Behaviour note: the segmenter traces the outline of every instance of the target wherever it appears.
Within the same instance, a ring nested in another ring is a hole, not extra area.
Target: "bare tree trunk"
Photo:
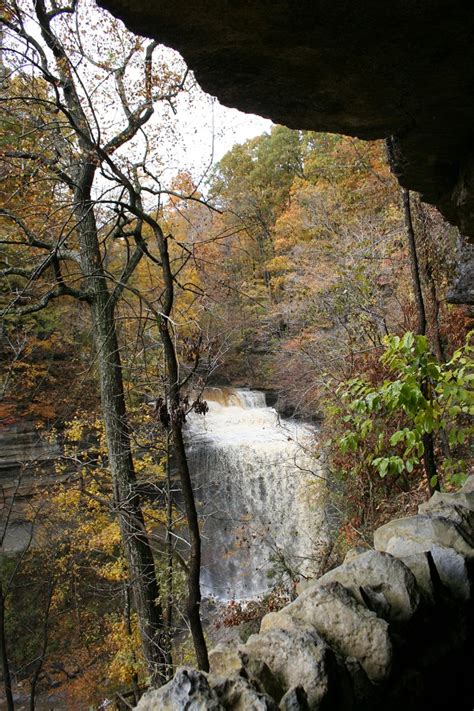
[[[173,599],[174,595],[173,586],[173,571],[174,567],[173,552],[173,511],[172,488],[170,458],[170,439],[169,432],[167,432],[166,455],[166,479],[167,499],[166,503],[167,509],[166,551],[167,559],[166,586],[166,627],[171,646],[172,631],[173,625]]]
[[[193,489],[182,432],[183,416],[181,404],[178,362],[170,330],[169,318],[173,306],[174,296],[174,282],[170,263],[167,240],[158,224],[155,224],[155,232],[160,253],[162,272],[165,286],[159,325],[161,338],[164,350],[166,365],[171,422],[171,429],[177,466],[185,508],[189,533],[190,553],[187,581],[188,589],[186,612],[189,621],[199,669],[209,672],[209,663],[207,649],[200,616],[201,591],[200,586],[201,552],[201,539]]]
[[[198,518],[184,443],[181,423],[175,421],[172,427],[176,458],[180,474],[181,486],[186,512],[189,531],[190,545],[190,553],[188,579],[188,595],[186,607],[186,612],[190,625],[199,669],[209,672],[209,663],[207,649],[202,626],[200,614],[201,593],[200,586],[201,552],[201,541]]]
[[[43,632],[42,647],[39,653],[31,680],[30,693],[30,711],[35,711],[36,701],[36,691],[37,685],[46,654],[48,645],[49,625],[49,617],[50,611],[54,588],[54,580],[50,578],[48,586],[48,595],[43,622]]]
[[[92,187],[97,168],[105,161],[118,176],[118,182],[134,194],[128,177],[113,164],[111,157],[114,151],[132,138],[153,113],[151,90],[151,58],[156,43],[149,43],[145,53],[145,100],[135,111],[129,111],[122,84],[118,91],[127,120],[127,126],[116,134],[104,147],[92,128],[97,120],[90,94],[78,78],[75,65],[51,23],[57,12],[49,10],[46,0],[35,0],[34,7],[44,42],[54,58],[55,67],[52,73],[48,67],[49,59],[42,46],[33,42],[40,58],[35,61],[51,91],[52,100],[72,131],[59,129],[56,138],[61,145],[65,142],[66,154],[74,146],[74,159],[67,162],[55,175],[73,195],[71,207],[75,222],[73,239],[79,244],[79,258],[86,289],[81,295],[66,286],[61,269],[57,246],[49,252],[55,279],[55,296],[67,294],[88,301],[90,306],[101,397],[102,415],[105,426],[108,460],[112,480],[114,508],[118,518],[139,625],[144,655],[153,685],[165,682],[170,659],[152,550],[146,534],[140,499],[136,489],[136,478],[130,443],[130,433],[126,415],[121,359],[116,330],[115,302],[142,255],[141,247],[137,247],[121,277],[120,287],[109,293],[104,255],[101,249],[92,196]],[[29,43],[33,40],[25,31],[20,11],[20,20],[15,31]],[[76,2],[63,11],[74,12]],[[113,70],[120,86],[120,71]],[[82,99],[86,91],[85,105]]]
[[[127,635],[131,638],[132,634],[131,614],[130,593],[128,584],[125,584],[124,589],[124,615]],[[140,701],[140,694],[138,674],[133,671],[132,678],[132,693],[135,706]],[[133,660],[136,661],[135,651],[133,651]]]
[[[0,583],[0,649],[2,668],[3,681],[7,707],[7,711],[14,711],[14,705],[11,682],[11,678],[7,646],[5,630],[5,601],[2,587]]]
[[[412,277],[412,284],[415,300],[417,312],[417,324],[416,333],[422,335],[426,334],[426,314],[421,282],[419,264],[412,218],[410,199],[410,195],[408,189],[402,188],[402,201],[404,213],[405,228],[410,255],[410,266]]]
[[[440,332],[439,316],[440,304],[438,298],[436,285],[433,273],[433,261],[430,255],[429,242],[430,238],[428,233],[426,212],[418,195],[413,201],[416,212],[416,224],[422,238],[418,240],[417,248],[420,271],[422,280],[426,287],[425,301],[427,321],[427,330],[433,350],[437,358],[440,363],[445,361],[445,357]]]
[[[405,228],[410,254],[410,265],[412,277],[412,283],[417,311],[417,326],[416,333],[420,335],[425,335],[427,322],[425,305],[422,288],[420,273],[420,268],[417,251],[410,201],[410,195],[408,189],[402,188],[402,200],[404,212]],[[439,488],[436,460],[434,450],[434,437],[432,431],[423,435],[422,439],[424,447],[423,460],[424,468],[429,490],[431,494]],[[428,399],[428,383],[421,383],[422,394]]]
[[[136,478],[130,445],[130,434],[126,413],[120,353],[115,326],[114,305],[108,290],[100,253],[97,228],[90,194],[94,165],[88,165],[77,183],[83,188],[75,193],[75,212],[79,230],[82,264],[91,297],[91,307],[93,330],[98,367],[103,417],[105,426],[109,463],[112,479],[114,504],[120,526],[122,539],[129,568],[129,573],[144,654],[153,684],[158,685],[166,681],[169,664],[169,651],[167,647],[158,585],[152,551],[146,534],[140,499],[135,489]]]

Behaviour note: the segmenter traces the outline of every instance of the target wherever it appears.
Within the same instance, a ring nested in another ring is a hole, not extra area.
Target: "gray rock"
[[[278,705],[272,698],[259,690],[248,680],[241,677],[235,677],[228,679],[213,679],[211,676],[211,681],[213,688],[222,704],[222,708],[228,711],[278,711]],[[187,710],[189,707],[182,707]]]
[[[325,585],[315,584],[299,596],[295,601],[279,612],[266,615],[262,620],[261,632],[288,627],[287,617],[305,622],[313,627],[337,653],[345,657],[351,656],[358,660],[370,679],[376,682],[382,681],[389,676],[392,659],[392,646],[389,636],[387,622],[378,618],[374,613],[356,602],[355,598],[339,583],[335,582]]]
[[[453,549],[460,554],[467,557],[474,557],[474,547],[468,533],[455,522],[445,517],[424,515],[419,515],[391,521],[378,529],[374,532],[374,546],[378,551],[391,552],[390,543],[391,539],[402,539],[408,544],[412,542],[420,545],[422,550],[431,550],[435,546]]]
[[[464,484],[461,488],[459,493],[467,493],[474,492],[474,474],[469,476]]]
[[[374,698],[380,694],[379,687],[372,684],[358,660],[348,656],[344,661],[345,666],[352,682],[353,693],[356,700],[356,708],[363,709],[373,704]]]
[[[436,491],[430,499],[419,506],[419,513],[425,513],[441,510],[450,505],[463,507],[474,513],[474,474],[466,482],[459,492],[452,493],[448,493]]]
[[[398,537],[391,537],[386,544],[387,552],[397,557],[404,560],[408,557],[422,553],[430,552],[442,583],[453,598],[466,602],[471,597],[471,579],[470,568],[464,556],[449,548],[444,548],[433,543]]]
[[[327,583],[338,582],[348,589],[361,604],[366,604],[378,614],[389,622],[404,623],[411,619],[419,606],[420,597],[414,575],[401,561],[386,553],[375,551],[367,551],[353,558],[321,577],[318,582],[323,585]]]
[[[226,707],[221,704],[216,691],[210,687],[207,676],[203,673],[191,668],[184,667],[178,669],[173,679],[168,683],[159,689],[150,691],[144,694],[136,707],[136,711],[184,711],[225,711]]]
[[[441,517],[453,521],[463,531],[466,538],[474,545],[474,491],[462,492],[452,494],[436,492],[429,501],[424,503],[419,506],[419,513],[429,515],[433,517]]]
[[[434,603],[436,598],[436,580],[433,580],[433,572],[429,560],[429,552],[423,550],[422,552],[412,553],[405,555],[396,555],[411,571],[416,579],[417,585],[425,602]],[[439,573],[435,576],[439,579]]]
[[[317,711],[317,707],[309,707],[305,691],[299,686],[288,691],[283,697],[280,702],[279,707],[281,711],[308,711],[312,708]]]
[[[258,690],[265,691],[271,696],[278,699],[283,695],[284,689],[268,667],[263,658],[259,658],[252,654],[251,650],[241,644],[237,645],[221,643],[209,652],[210,672],[216,676],[236,678],[240,677],[251,680]]]
[[[262,634],[251,636],[245,646],[251,656],[264,661],[278,682],[284,694],[297,687],[304,689],[309,709],[317,709],[330,690],[330,669],[336,665],[333,654],[328,646],[310,625],[303,623],[296,619],[290,618],[286,628],[273,628]]]
[[[354,559],[360,555],[367,552],[368,548],[361,546],[357,546],[353,548],[347,551],[347,552],[344,559],[344,563],[348,562]]]

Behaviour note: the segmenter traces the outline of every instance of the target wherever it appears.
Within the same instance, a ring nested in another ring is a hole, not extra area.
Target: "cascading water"
[[[311,426],[280,418],[274,409],[266,406],[264,394],[249,390],[225,388],[207,388],[203,395],[210,408],[205,416],[191,415],[186,428],[188,454],[200,514],[203,545],[202,591],[204,596],[214,595],[224,599],[255,597],[267,591],[271,585],[271,574],[283,569],[296,570],[305,575],[317,574],[321,551],[328,538],[324,512],[324,481],[320,465],[308,452],[316,431]]]

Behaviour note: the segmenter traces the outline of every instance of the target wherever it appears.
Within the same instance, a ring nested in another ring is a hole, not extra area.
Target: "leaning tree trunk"
[[[404,214],[405,229],[410,255],[410,266],[412,278],[412,286],[415,299],[417,314],[417,324],[416,333],[422,335],[426,334],[426,312],[422,288],[417,250],[410,203],[410,195],[408,189],[402,188],[402,199]]]
[[[114,307],[107,285],[99,247],[97,228],[91,203],[87,199],[92,178],[83,176],[84,191],[76,202],[76,212],[83,268],[87,279],[91,302],[92,323],[99,377],[102,409],[106,435],[109,465],[112,479],[114,507],[120,524],[121,535],[126,557],[144,654],[152,683],[158,685],[166,681],[166,673],[169,667],[169,654],[163,622],[159,591],[151,547],[146,534],[140,499],[136,491],[136,478],[130,445],[130,433],[126,413],[120,353],[115,326]]]
[[[187,578],[188,590],[186,613],[190,626],[199,669],[209,671],[208,654],[200,616],[201,591],[200,586],[201,552],[201,540],[198,517],[182,431],[183,415],[180,398],[180,388],[178,362],[170,328],[169,317],[173,308],[174,296],[174,284],[168,249],[168,243],[159,225],[155,222],[153,226],[160,253],[162,271],[164,282],[164,291],[162,301],[162,309],[159,319],[160,335],[165,355],[172,434],[176,464],[178,470],[188,526],[190,554]]]
[[[402,192],[402,200],[404,212],[405,228],[410,255],[410,265],[412,277],[412,283],[417,311],[417,326],[416,333],[420,335],[425,335],[427,322],[425,305],[420,274],[420,269],[417,251],[411,208],[409,191],[403,187]],[[430,494],[439,489],[437,469],[434,447],[434,437],[432,432],[428,432],[423,435],[422,439],[424,448],[423,457],[423,463]],[[422,392],[425,398],[428,398],[428,383],[425,382],[421,384]]]

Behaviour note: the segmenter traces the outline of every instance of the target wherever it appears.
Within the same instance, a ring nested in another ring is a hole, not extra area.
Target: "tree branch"
[[[9,311],[14,310],[15,315],[19,317],[29,314],[38,312],[46,308],[50,301],[63,296],[70,296],[79,300],[91,303],[92,299],[91,295],[86,292],[74,289],[63,284],[59,284],[55,289],[48,292],[40,301],[33,305],[18,308],[12,307],[8,307],[1,312],[2,317]]]
[[[119,278],[115,287],[110,297],[112,304],[116,304],[129,280],[138,265],[144,254],[143,245],[139,242],[138,242],[120,277]]]

